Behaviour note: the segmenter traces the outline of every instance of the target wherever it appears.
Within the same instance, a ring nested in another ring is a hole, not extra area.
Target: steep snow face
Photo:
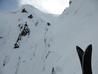
[[[56,21],[54,26],[53,29],[55,28],[55,30],[53,32],[54,42],[55,40],[55,45],[54,49],[65,56],[65,60],[64,58],[63,61],[59,61],[59,62],[64,63],[62,67],[64,67],[63,70],[64,68],[64,73],[67,74],[78,74],[82,73],[81,70],[81,68],[79,60],[77,53],[76,48],[77,45],[84,49],[85,50],[88,45],[91,44],[93,45],[92,56],[93,54],[92,58],[92,62],[93,74],[97,74],[98,72],[97,67],[98,69],[98,52],[97,54],[98,50],[97,51],[98,47],[98,38],[97,40],[98,36],[97,34],[98,28],[98,20],[97,22],[98,16],[98,1],[96,0],[72,0],[72,3],[71,3],[69,8],[65,10],[63,14],[60,16],[59,16],[57,21]]]
[[[96,13],[97,13],[98,9],[97,11],[97,7],[98,1],[96,0],[91,1],[93,0],[71,0],[71,3],[68,9],[65,9],[65,10],[62,15],[65,16],[63,15],[67,16],[68,15],[73,16],[71,15],[75,16],[79,16],[77,17],[89,15]]]
[[[61,56],[57,53],[51,48],[52,46],[53,41],[52,36],[52,32],[50,31],[52,24],[48,20],[46,21],[40,17],[44,15],[38,15],[40,14],[36,12],[38,11],[33,7],[28,5],[25,6],[23,6],[19,11],[11,13],[12,14],[3,15],[5,14],[0,14],[3,18],[0,18],[1,22],[0,23],[0,33],[3,38],[0,38],[0,60],[1,58],[0,65],[0,74],[49,74],[51,73],[53,68],[55,64],[58,60],[60,57]],[[3,40],[6,39],[5,41]],[[5,46],[2,46],[3,45]]]

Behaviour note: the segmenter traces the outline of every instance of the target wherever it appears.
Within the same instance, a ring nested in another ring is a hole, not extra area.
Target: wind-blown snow
[[[84,49],[85,50],[88,45],[91,44],[92,44],[93,47],[92,52],[93,50],[92,63],[92,68],[93,74],[97,74],[98,72],[98,53],[97,55],[98,49],[97,51],[98,45],[98,37],[97,33],[98,29],[98,20],[97,22],[98,16],[98,1],[96,0],[72,0],[72,3],[71,3],[69,8],[63,12],[63,14],[57,17],[55,17],[51,15],[45,14],[41,12],[35,8],[31,6],[27,5],[22,7],[21,9],[16,12],[11,13],[7,14],[0,14],[0,16],[3,18],[0,18],[0,74],[82,74],[81,66],[79,60],[78,55],[76,51],[76,47],[77,45]],[[24,24],[26,24],[27,22],[28,27],[30,30],[30,35],[22,36],[21,35],[21,40],[19,40],[19,48],[14,48],[15,43],[17,43],[17,40],[23,30],[21,32],[19,25],[20,23],[24,28]],[[26,12],[22,12],[25,7]],[[34,16],[31,19],[30,15]],[[28,17],[29,15],[29,19]]]

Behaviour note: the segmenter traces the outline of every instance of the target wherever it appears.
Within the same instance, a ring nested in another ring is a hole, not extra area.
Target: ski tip
[[[79,46],[76,46],[76,49],[77,51],[81,49]]]
[[[92,49],[92,44],[91,44],[89,45],[88,45],[87,49]]]
[[[87,45],[89,46],[87,47],[85,52],[88,53],[88,52],[91,53],[92,51],[92,44],[89,44],[91,45]]]
[[[83,50],[78,46],[76,46],[77,53],[78,52],[83,52]]]
[[[92,58],[92,44],[88,45],[88,46],[85,52],[83,60],[83,74],[92,74],[92,64],[91,66],[92,62],[91,64]]]

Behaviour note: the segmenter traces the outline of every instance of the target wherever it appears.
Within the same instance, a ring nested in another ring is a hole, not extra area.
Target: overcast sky
[[[36,7],[44,12],[55,14],[61,14],[64,9],[69,6],[69,0],[0,0],[0,10],[8,11],[9,10],[14,10],[18,8],[22,5],[24,4],[28,4],[32,5]]]

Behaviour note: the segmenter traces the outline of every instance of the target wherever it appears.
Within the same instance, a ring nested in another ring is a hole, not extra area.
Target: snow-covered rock
[[[43,20],[41,16],[43,16],[40,11],[39,11],[32,6],[28,5],[24,5],[21,9],[15,12],[9,13],[7,15],[3,14],[0,14],[3,18],[1,18],[0,30],[0,34],[3,38],[1,39],[0,37],[0,60],[1,58],[0,65],[0,74],[47,74],[45,73],[50,74],[54,63],[59,59],[60,55],[57,53],[51,48],[53,39],[52,38],[52,31],[51,33],[50,29],[52,25],[50,21],[44,19]]]

